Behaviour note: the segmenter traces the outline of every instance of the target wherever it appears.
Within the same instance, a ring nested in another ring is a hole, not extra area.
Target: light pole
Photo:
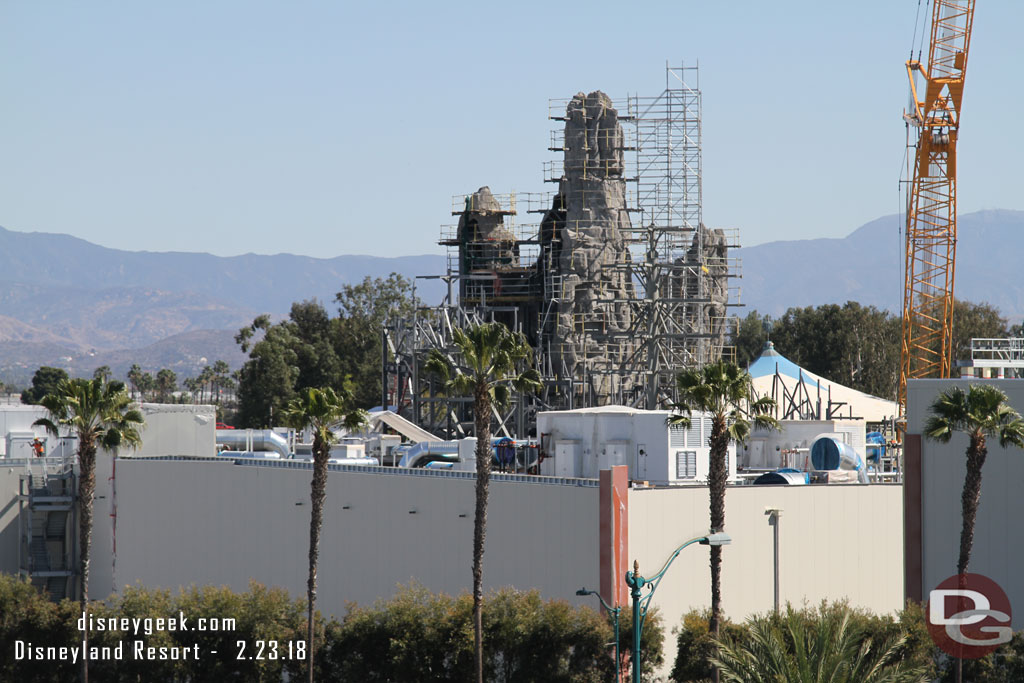
[[[640,644],[642,633],[643,623],[646,617],[649,603],[661,580],[674,560],[684,548],[695,543],[712,546],[719,546],[731,543],[731,537],[723,532],[709,534],[691,539],[680,545],[673,553],[658,572],[650,578],[640,577],[638,561],[634,560],[634,567],[632,572],[627,571],[625,578],[627,586],[631,589],[632,605],[633,651],[632,655],[633,665],[633,683],[641,683]],[[648,589],[648,594],[643,596],[641,590],[645,585]]]
[[[602,606],[613,619],[614,635],[615,657],[616,683],[620,683],[620,662],[619,649],[620,645],[619,632],[619,618],[621,610],[621,606],[611,607],[598,592],[591,590],[587,590],[585,587],[575,592],[577,596],[594,595],[598,597]]]

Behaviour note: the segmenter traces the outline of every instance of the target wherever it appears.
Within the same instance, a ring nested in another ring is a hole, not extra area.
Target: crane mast
[[[912,58],[906,62],[911,91],[910,107],[903,118],[918,130],[913,176],[908,194],[907,209],[901,360],[898,395],[901,415],[905,415],[907,379],[927,377],[949,377],[951,367],[953,298],[957,233],[956,190],[956,149],[965,76],[974,10],[974,0],[934,0],[927,66]]]

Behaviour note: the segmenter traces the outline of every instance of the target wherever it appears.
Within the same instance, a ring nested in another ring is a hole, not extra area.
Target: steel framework
[[[588,137],[567,142],[565,129],[552,131],[549,149],[563,153],[563,159],[544,164],[545,179],[559,189],[548,193],[491,195],[489,191],[454,197],[452,211],[460,224],[443,228],[440,243],[449,249],[447,274],[428,276],[448,282],[448,295],[440,307],[422,307],[412,321],[389,321],[385,329],[385,400],[429,431],[446,436],[468,435],[472,430],[471,400],[441,396],[433,382],[421,373],[422,362],[432,348],[454,357],[451,328],[495,319],[524,332],[535,348],[535,362],[545,387],[538,397],[520,397],[514,406],[495,414],[498,434],[525,436],[531,432],[537,410],[578,408],[613,403],[654,409],[674,399],[674,376],[681,368],[698,366],[725,355],[729,308],[738,304],[739,261],[728,250],[739,245],[735,231],[711,230],[702,225],[701,190],[701,103],[697,67],[666,67],[666,89],[656,97],[630,96],[615,104],[611,115],[621,128],[602,128],[610,100],[599,106],[585,96],[582,109],[596,117],[585,123]],[[579,258],[592,262],[579,269],[572,247],[586,242],[594,233],[610,235],[608,248],[580,252]],[[571,100],[550,100],[549,119],[562,123],[573,100],[579,116],[581,95]],[[516,223],[522,209],[542,217],[540,224]],[[621,193],[621,209],[604,206]],[[580,154],[580,147],[590,152],[600,146],[602,154]]]
[[[903,319],[899,396],[901,414],[905,414],[907,379],[927,377],[949,377],[952,351],[952,323],[957,231],[956,212],[956,149],[965,76],[974,10],[974,0],[934,0],[927,71],[919,60],[909,59],[906,64],[911,87],[911,106],[903,118],[919,131],[907,209]],[[919,77],[925,88],[919,88]]]

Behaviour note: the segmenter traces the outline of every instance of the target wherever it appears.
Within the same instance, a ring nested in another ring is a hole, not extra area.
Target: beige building
[[[176,589],[194,584],[224,585],[244,591],[251,580],[288,589],[295,597],[305,596],[311,467],[308,463],[211,456],[213,434],[200,411],[148,414],[149,457],[99,457],[90,593],[102,596],[133,584]],[[656,573],[680,543],[708,531],[708,490],[705,485],[630,488],[623,466],[589,479],[496,474],[492,482],[484,573],[485,587],[538,588],[545,597],[596,606],[596,601],[574,595],[581,586],[601,591],[609,600],[626,601],[625,573],[636,559],[645,577]],[[727,530],[734,542],[724,549],[723,590],[725,614],[736,620],[773,608],[776,570],[781,601],[800,604],[843,599],[880,613],[897,611],[903,603],[902,489],[895,485],[814,485],[810,486],[733,486],[727,492]],[[416,581],[432,590],[454,593],[470,590],[474,475],[468,472],[331,465],[320,556],[319,609],[343,617],[348,602],[368,603],[393,595],[398,585]],[[693,544],[678,557],[652,600],[666,621],[666,674],[675,655],[671,630],[684,612],[709,605],[708,548]],[[18,504],[8,504],[26,467],[13,461],[0,469],[0,571],[17,572],[19,555]],[[775,537],[768,510],[780,510],[778,566],[773,562]],[[192,424],[207,437],[181,435]]]

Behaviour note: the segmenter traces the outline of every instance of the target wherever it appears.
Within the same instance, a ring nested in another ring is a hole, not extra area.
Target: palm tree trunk
[[[962,525],[957,572],[961,576],[960,583],[964,583],[962,576],[968,571],[969,561],[973,543],[975,521],[980,500],[982,477],[982,468],[987,455],[986,439],[983,433],[975,432],[970,435],[970,441],[967,453],[966,473],[962,496]],[[963,659],[957,657],[955,669],[955,682],[961,683]]]
[[[91,540],[93,519],[93,507],[96,479],[95,473],[96,457],[96,448],[91,436],[79,434],[79,467],[80,471],[79,488],[79,505],[80,517],[79,521],[81,590],[80,609],[83,615],[87,612],[89,600],[88,596]],[[86,655],[88,646],[88,620],[86,620],[86,628],[82,633],[82,644],[83,650],[81,666],[82,683],[88,683],[88,659]]]
[[[713,419],[711,435],[709,440],[710,450],[709,475],[710,519],[711,533],[724,531],[725,517],[725,492],[728,473],[727,468],[728,447],[729,439],[726,422],[724,415],[716,415]],[[711,615],[709,623],[709,631],[717,636],[719,632],[721,604],[721,572],[722,546],[710,546],[711,588]],[[716,683],[720,680],[717,667],[712,667],[712,680]]]
[[[986,439],[982,433],[971,434],[967,457],[965,482],[962,494],[962,528],[960,542],[960,550],[957,568],[958,574],[967,573],[973,542],[975,521],[980,501],[982,478],[982,470],[987,454]]]
[[[475,506],[473,548],[473,608],[475,663],[477,683],[483,683],[482,604],[483,597],[482,584],[482,563],[486,530],[486,516],[488,501],[489,478],[491,471],[490,436],[490,397],[486,383],[481,383],[476,387],[474,408],[475,425],[477,438],[476,457],[476,469]]]
[[[326,494],[326,483],[328,472],[329,449],[328,444],[315,435],[313,444],[314,464],[311,488],[311,512],[308,580],[307,582],[308,618],[307,644],[309,656],[309,672],[308,681],[312,683],[314,679],[314,617],[316,592],[319,540],[322,527],[324,505]]]

